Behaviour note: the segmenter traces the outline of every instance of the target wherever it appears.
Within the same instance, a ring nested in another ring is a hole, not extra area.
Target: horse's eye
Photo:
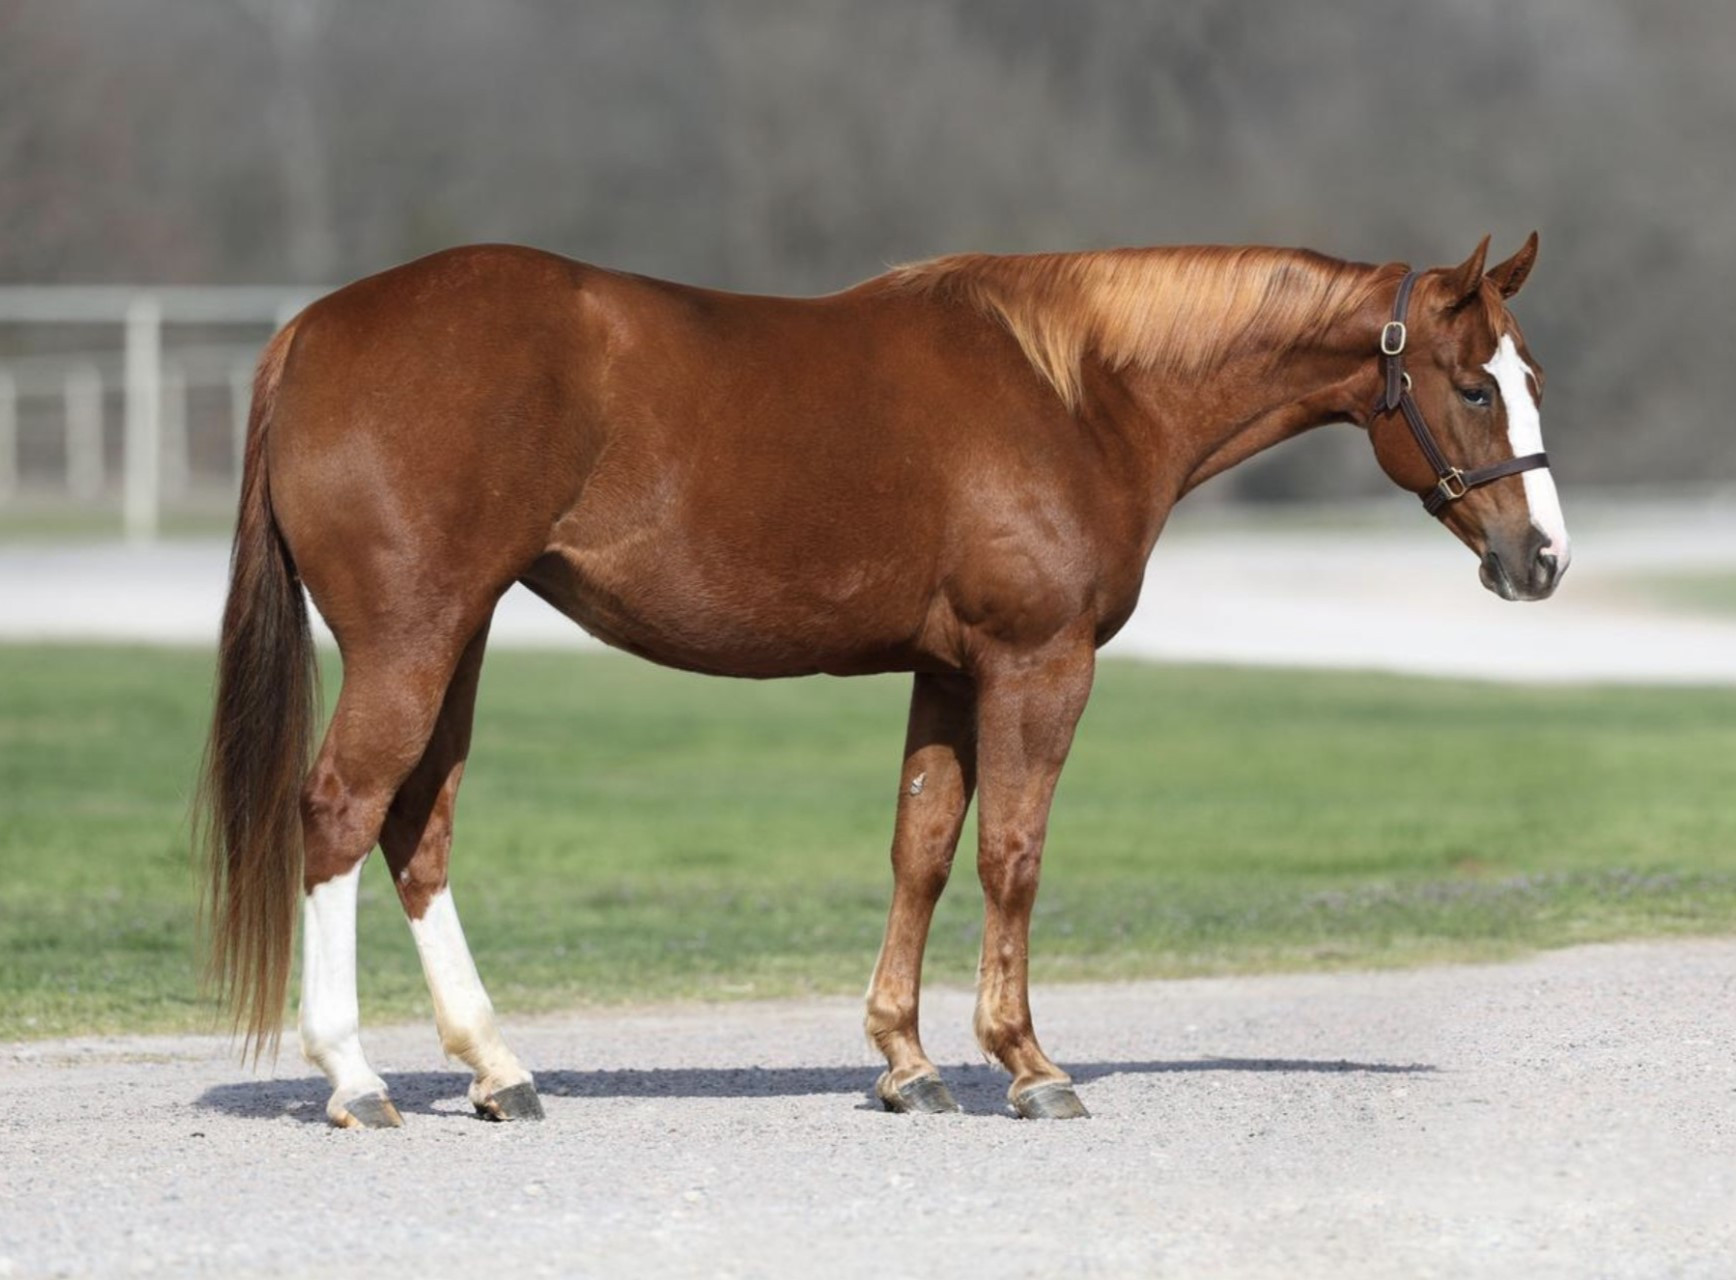
[[[1459,388],[1459,393],[1463,401],[1470,406],[1480,408],[1488,408],[1492,402],[1491,392],[1485,387],[1471,387],[1469,388]]]

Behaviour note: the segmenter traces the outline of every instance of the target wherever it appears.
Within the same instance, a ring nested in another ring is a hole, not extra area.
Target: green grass
[[[0,546],[41,543],[60,545],[113,540],[124,536],[125,530],[118,503],[100,506],[47,503],[22,503],[0,508]],[[159,532],[164,537],[215,537],[227,542],[234,525],[234,498],[224,494],[203,493],[162,514]]]
[[[1033,947],[1038,981],[1494,958],[1531,948],[1629,936],[1736,930],[1736,690],[1517,689],[1400,678],[1105,664],[1058,799]],[[516,1013],[591,1001],[860,991],[877,948],[890,882],[886,856],[906,695],[903,678],[743,683],[680,675],[616,656],[501,652],[490,656],[459,819],[454,891],[496,1005]],[[181,651],[0,648],[0,1040],[72,1032],[206,1028],[211,1015],[194,998],[193,886],[184,820],[208,704],[209,657]],[[364,1008],[369,1018],[419,1016],[427,1008],[415,959],[383,867],[366,875],[361,922]],[[968,984],[973,974],[980,902],[968,851],[936,921],[929,980]]]

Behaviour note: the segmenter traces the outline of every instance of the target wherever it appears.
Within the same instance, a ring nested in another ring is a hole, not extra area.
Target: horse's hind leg
[[[544,1115],[531,1076],[504,1043],[496,1027],[492,1005],[477,972],[451,898],[448,871],[456,798],[469,748],[474,707],[487,633],[486,622],[466,648],[446,692],[438,720],[423,756],[399,790],[386,815],[380,841],[413,934],[433,1000],[438,1031],[444,1052],[467,1063],[475,1075],[468,1094],[478,1113],[489,1119],[541,1119]]]
[[[888,1068],[877,1083],[876,1092],[889,1109],[902,1112],[951,1112],[959,1109],[921,1045],[918,1032],[921,968],[934,908],[946,884],[975,781],[974,713],[971,686],[961,678],[918,674],[913,689],[892,852],[895,879],[894,894],[883,944],[868,993],[866,1027],[870,1039],[887,1058]]]
[[[356,974],[356,898],[362,864],[377,842],[389,803],[423,754],[439,715],[445,691],[465,644],[422,635],[411,639],[370,637],[371,643],[345,646],[344,682],[324,742],[302,789],[305,897],[300,1035],[304,1055],[324,1072],[334,1089],[326,1109],[333,1123],[343,1127],[394,1127],[402,1123],[383,1082],[367,1062],[360,1043]]]

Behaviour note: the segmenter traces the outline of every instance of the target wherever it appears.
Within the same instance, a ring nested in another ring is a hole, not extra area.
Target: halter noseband
[[[1376,404],[1376,415],[1400,408],[1422,453],[1438,477],[1434,487],[1420,495],[1426,511],[1435,516],[1447,505],[1464,497],[1471,490],[1508,476],[1548,466],[1547,454],[1540,452],[1505,460],[1466,472],[1447,463],[1411,393],[1411,379],[1402,366],[1408,331],[1405,322],[1409,301],[1420,273],[1409,270],[1401,283],[1394,304],[1393,318],[1381,329],[1380,350],[1384,362],[1385,386]]]

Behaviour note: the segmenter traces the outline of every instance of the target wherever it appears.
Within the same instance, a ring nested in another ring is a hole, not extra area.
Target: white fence
[[[324,289],[280,287],[0,286],[0,509],[29,495],[94,506],[117,495],[126,536],[141,541],[156,537],[165,504],[185,494],[191,477],[188,431],[190,394],[214,389],[227,399],[229,446],[226,456],[231,483],[238,478],[253,365],[267,332],[280,326]],[[20,463],[25,407],[36,411],[28,420],[37,422],[58,403],[64,465],[57,481],[26,473]],[[121,436],[118,484],[111,480],[104,443],[107,399],[112,388],[121,392]]]

